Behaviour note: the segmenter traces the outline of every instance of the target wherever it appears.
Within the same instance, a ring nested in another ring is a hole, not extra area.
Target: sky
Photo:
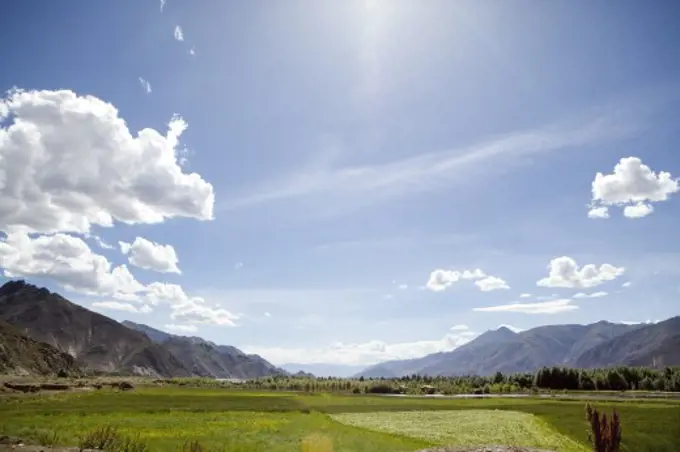
[[[123,0],[115,2],[25,0],[8,3],[3,10],[0,93],[0,266],[5,280],[20,278],[57,291],[76,303],[119,320],[130,320],[178,334],[194,335],[259,354],[274,363],[361,365],[452,349],[502,324],[519,331],[546,324],[659,321],[679,314],[680,282],[680,54],[680,4],[674,1],[644,2],[536,1],[493,2],[432,0],[262,1]]]

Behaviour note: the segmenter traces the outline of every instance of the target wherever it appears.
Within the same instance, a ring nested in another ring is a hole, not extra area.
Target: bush
[[[114,428],[109,426],[105,426],[91,431],[82,438],[79,444],[79,449],[95,449],[107,452],[148,452],[148,445],[139,438],[133,438],[122,435]]]
[[[621,440],[621,427],[619,417],[615,410],[609,419],[605,413],[601,413],[596,409],[592,408],[590,404],[586,404],[586,417],[590,426],[588,433],[589,440],[593,448],[594,452],[619,452]]]

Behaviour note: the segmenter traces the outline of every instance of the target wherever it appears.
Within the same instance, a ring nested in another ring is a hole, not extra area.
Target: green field
[[[56,434],[60,443],[75,445],[84,432],[106,425],[114,426],[122,433],[139,437],[148,443],[151,450],[174,450],[186,440],[197,440],[207,447],[232,451],[345,451],[349,452],[412,451],[432,445],[503,444],[540,446],[566,452],[588,450],[583,401],[532,399],[481,399],[459,400],[289,393],[261,393],[220,389],[160,387],[124,392],[106,390],[87,392],[0,398],[0,433],[25,438],[44,438]],[[650,451],[680,451],[680,403],[667,401],[630,401],[626,402],[597,402],[595,406],[608,411],[615,407],[622,417],[624,450],[629,452]]]

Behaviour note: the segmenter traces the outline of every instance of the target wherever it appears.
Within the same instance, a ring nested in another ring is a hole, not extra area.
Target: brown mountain
[[[146,335],[132,330],[109,318],[72,303],[60,295],[21,281],[11,281],[0,287],[0,319],[12,325],[23,334],[36,341],[48,344],[62,352],[71,355],[82,368],[96,371],[161,376],[188,376],[192,374],[168,350],[152,342]]]
[[[39,342],[21,334],[18,330],[5,322],[0,320],[0,374],[29,375],[52,375],[64,373],[68,375],[76,375],[81,373],[73,357],[47,344]]]
[[[259,356],[247,354],[235,347],[215,344],[198,337],[188,337],[169,334],[145,325],[124,320],[123,324],[129,328],[142,332],[155,342],[166,348],[188,369],[195,375],[207,377],[247,379],[288,373],[284,370],[276,367]]]

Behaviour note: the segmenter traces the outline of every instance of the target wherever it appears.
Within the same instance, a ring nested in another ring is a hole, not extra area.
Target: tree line
[[[635,390],[680,392],[680,367],[668,367],[660,369],[621,366],[612,368],[598,369],[578,369],[563,367],[545,367],[534,372],[507,374],[499,372],[491,376],[428,376],[415,374],[397,378],[344,378],[278,375],[245,381],[240,385],[252,389],[315,392],[388,393],[400,393],[409,394],[428,393],[455,394],[518,393],[542,390],[620,391]]]

